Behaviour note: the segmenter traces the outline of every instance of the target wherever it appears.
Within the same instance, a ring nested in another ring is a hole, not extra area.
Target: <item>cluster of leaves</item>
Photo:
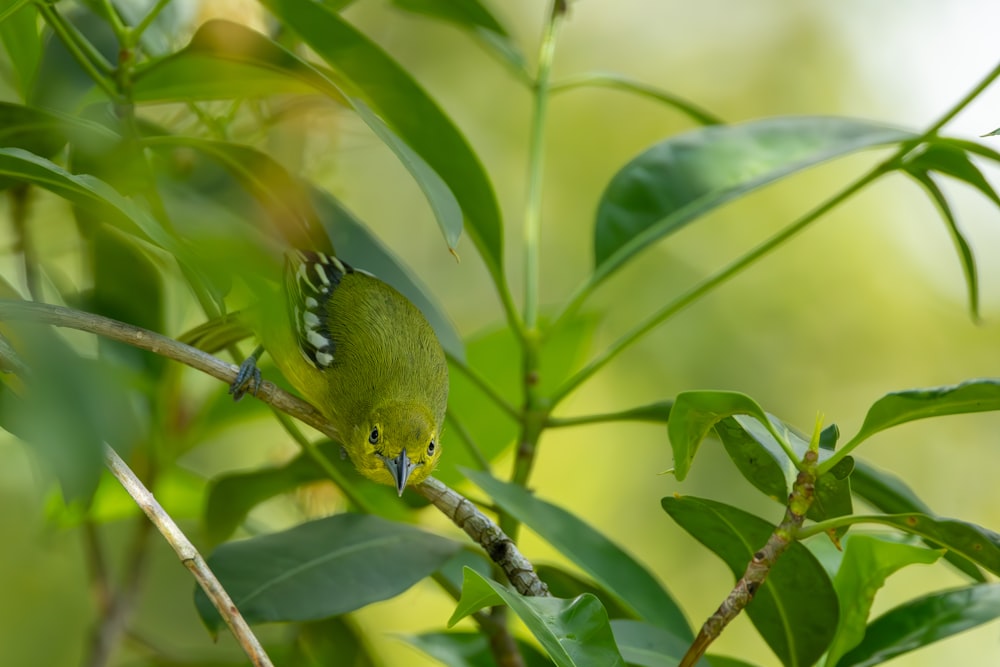
[[[1,103],[0,177],[24,242],[39,224],[25,204],[32,189],[45,189],[73,206],[88,289],[75,288],[28,241],[22,244],[30,297],[53,296],[70,304],[159,331],[167,328],[164,286],[168,278],[183,281],[211,320],[228,311],[235,283],[263,292],[260,275],[278,276],[276,247],[295,243],[329,247],[398,287],[428,314],[451,358],[454,378],[448,430],[466,445],[451,447],[440,475],[445,482],[472,481],[490,498],[509,534],[525,524],[574,563],[583,576],[550,565],[539,569],[555,598],[523,598],[489,577],[489,560],[460,549],[461,544],[409,526],[414,509],[345,470],[333,442],[319,448],[361,514],[347,513],[217,548],[210,561],[248,620],[302,623],[293,647],[275,646],[276,654],[342,655],[352,646],[366,665],[364,642],[340,615],[395,595],[432,573],[448,590],[462,592],[452,623],[485,607],[508,605],[525,623],[543,650],[520,643],[525,664],[592,665],[667,665],[679,663],[695,634],[665,586],[630,555],[573,514],[526,491],[535,449],[548,428],[599,421],[641,420],[666,424],[680,480],[684,478],[703,439],[714,432],[738,470],[762,493],[784,504],[809,443],[746,396],[727,392],[688,392],[666,401],[609,414],[557,419],[551,413],[567,396],[634,342],[869,184],[894,171],[910,175],[928,192],[954,239],[966,277],[972,314],[979,310],[975,260],[939,183],[943,176],[970,184],[999,206],[1000,199],[971,158],[1000,162],[1000,154],[982,145],[937,134],[948,117],[922,134],[848,117],[787,117],[730,125],[670,94],[621,78],[597,73],[549,84],[549,67],[566,4],[555,1],[533,71],[503,24],[479,1],[394,0],[395,7],[457,25],[524,82],[536,97],[531,168],[532,193],[538,193],[546,97],[584,85],[608,86],[658,99],[701,126],[662,140],[620,168],[600,198],[594,225],[594,270],[559,311],[542,321],[537,313],[537,195],[529,198],[527,299],[519,312],[510,294],[504,254],[504,224],[488,174],[458,128],[407,71],[339,14],[351,2],[261,0],[277,26],[270,36],[224,20],[206,23],[181,47],[165,1],[138,15],[131,3],[94,0],[66,12],[61,4],[21,0],[0,11],[0,31],[17,100]],[[800,538],[827,533],[841,538],[856,523],[878,523],[928,546],[870,535],[849,535],[840,567],[832,578],[802,542],[794,542],[746,612],[784,665],[871,665],[1000,615],[1000,591],[982,572],[1000,575],[1000,537],[975,525],[938,518],[900,481],[850,456],[866,438],[898,424],[932,416],[1000,409],[1000,382],[973,381],[953,387],[891,394],[874,403],[859,433],[838,449],[836,428],[823,431],[815,500]],[[44,391],[22,393],[4,384],[2,426],[33,444],[53,467],[68,501],[90,502],[100,481],[102,443],[143,450],[146,472],[163,479],[180,455],[216,431],[257,411],[227,407],[223,391],[192,418],[176,370],[152,357],[102,343],[100,364],[81,359],[57,336],[26,336],[12,333]],[[343,204],[231,133],[248,116],[263,134],[300,100],[318,98],[349,109],[396,155],[422,190],[450,248],[465,230],[493,280],[508,326],[464,342],[428,294]],[[724,204],[816,164],[864,149],[893,146],[890,157],[741,258],[662,306],[580,369],[593,322],[579,312],[594,290],[648,247]],[[326,476],[305,454],[281,466],[219,477],[209,486],[204,525],[213,544],[229,538],[259,502]],[[667,515],[723,559],[737,577],[775,527],[761,518],[709,499],[674,497],[661,501]],[[886,577],[907,564],[932,562],[943,556],[970,578],[968,586],[911,601],[868,623],[871,599]],[[490,646],[484,633],[442,631],[409,638],[414,645],[448,665],[488,664]],[[491,475],[492,461],[519,441],[518,463],[509,482]],[[213,631],[220,620],[200,596],[196,607]],[[853,514],[856,495],[884,514]],[[712,658],[713,664],[746,664],[730,658]]]

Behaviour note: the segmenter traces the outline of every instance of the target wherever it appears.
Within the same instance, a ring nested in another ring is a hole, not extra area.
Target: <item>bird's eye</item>
[[[377,444],[379,441],[380,433],[377,426],[372,428],[368,439],[370,444]]]
[[[436,449],[436,443],[432,440],[429,444],[427,448],[427,455],[432,457]]]

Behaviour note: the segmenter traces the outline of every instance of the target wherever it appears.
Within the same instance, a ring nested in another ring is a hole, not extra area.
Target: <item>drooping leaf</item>
[[[571,600],[548,597],[525,597],[492,580],[483,577],[473,570],[466,567],[462,591],[462,596],[448,624],[449,628],[466,616],[486,606],[504,604],[510,607],[525,624],[558,667],[625,667],[624,662],[615,644],[606,612],[596,598],[586,594]]]
[[[993,379],[976,379],[955,385],[890,393],[879,399],[871,406],[859,431],[843,448],[849,450],[880,431],[908,422],[932,417],[1000,410],[1000,381]]]
[[[840,567],[834,579],[834,584],[840,604],[840,615],[836,633],[828,651],[825,665],[835,666],[840,657],[859,644],[865,634],[865,628],[875,595],[889,576],[905,566],[913,564],[932,564],[941,557],[942,552],[884,540],[872,536],[855,534],[848,539]]]
[[[864,640],[837,663],[837,667],[872,667],[886,663],[894,657],[909,652],[990,621],[1000,616],[1000,583],[975,585],[955,590],[930,594],[896,607],[873,621],[867,628]]]
[[[826,649],[833,637],[839,612],[836,593],[827,573],[808,549],[798,542],[792,542],[772,566],[767,578],[747,607],[746,612],[759,632],[784,665],[799,667],[811,666]],[[723,560],[737,579],[742,577],[754,554],[765,545],[775,526],[742,510],[711,500],[689,497],[664,497],[661,502],[664,509],[679,525]]]
[[[645,568],[619,547],[593,528],[569,512],[538,498],[520,486],[499,481],[485,473],[466,471],[470,479],[488,493],[496,503],[555,547],[611,594],[638,618],[664,628],[681,637],[692,639],[691,630],[680,608],[663,586]]]
[[[932,171],[946,175],[966,183],[979,191],[996,205],[1000,207],[1000,197],[976,165],[972,162],[963,146],[943,139],[926,145],[920,151],[908,156],[903,168],[912,174],[925,174]]]
[[[437,569],[460,548],[461,544],[410,526],[367,515],[341,514],[299,525],[289,530],[222,545],[208,558],[208,563],[248,622],[296,621],[321,619],[361,608],[369,603],[390,598],[404,591]],[[209,629],[214,632],[221,622],[217,612],[199,588],[194,595],[198,612]]]
[[[351,96],[360,99],[378,114],[388,127],[435,171],[451,190],[461,206],[470,235],[497,285],[503,281],[503,245],[500,213],[492,186],[478,158],[451,120],[405,70],[381,49],[334,12],[310,0],[264,0],[264,4],[321,57],[351,91]]]
[[[880,511],[889,514],[915,513],[933,515],[933,511],[898,477],[874,467],[861,460],[856,460],[854,469],[851,475],[852,491]],[[948,551],[944,557],[949,563],[977,582],[986,582],[986,577],[976,565],[958,554]]]
[[[767,184],[816,164],[863,149],[899,142],[915,137],[912,133],[868,121],[833,117],[786,117],[772,118],[735,125],[708,126],[667,139],[649,148],[622,168],[610,182],[600,201],[595,227],[595,271],[592,282],[601,281],[655,241],[679,229],[709,211]]]

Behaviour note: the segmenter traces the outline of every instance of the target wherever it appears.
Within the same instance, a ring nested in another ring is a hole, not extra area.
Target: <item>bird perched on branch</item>
[[[420,483],[431,473],[441,455],[439,438],[447,404],[448,370],[444,352],[430,324],[415,306],[391,286],[333,256],[319,252],[295,251],[286,256],[284,287],[288,315],[262,323],[263,344],[289,382],[335,426],[341,437],[341,444],[358,471],[372,480],[394,486],[400,496],[407,485]],[[254,391],[261,380],[255,363],[261,351],[261,347],[243,363],[230,391],[238,401],[247,390]]]

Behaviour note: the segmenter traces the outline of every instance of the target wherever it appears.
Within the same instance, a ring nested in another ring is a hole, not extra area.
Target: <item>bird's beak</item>
[[[399,497],[401,496],[406,486],[409,476],[416,466],[409,458],[405,447],[396,458],[383,457],[383,460],[395,483]]]

